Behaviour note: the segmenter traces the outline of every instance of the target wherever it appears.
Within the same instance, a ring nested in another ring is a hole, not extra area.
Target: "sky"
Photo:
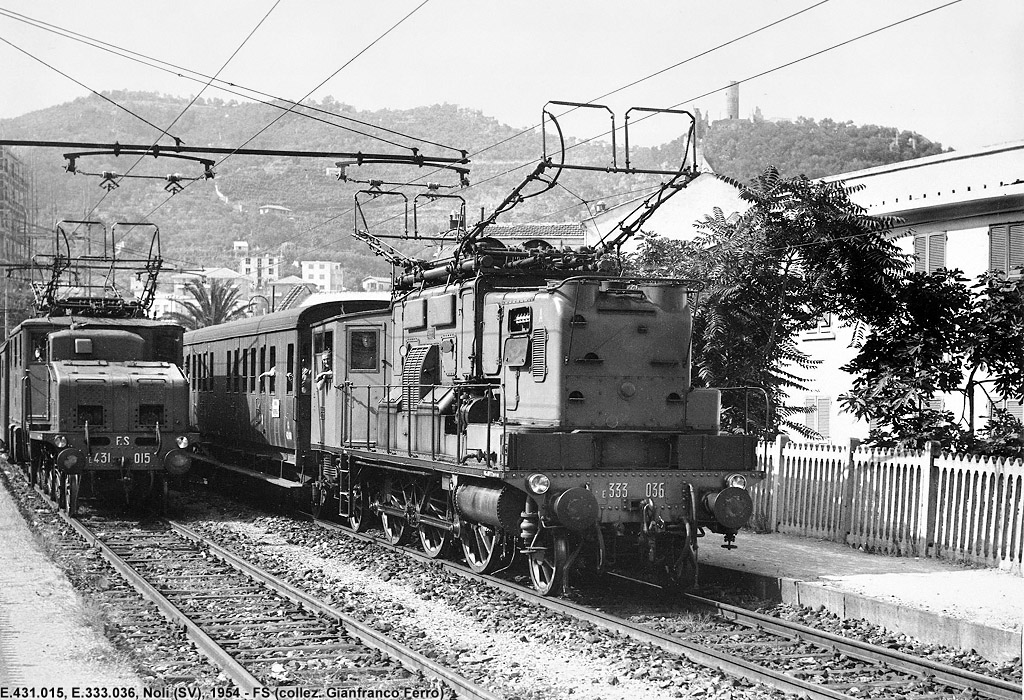
[[[0,119],[14,117],[100,91],[129,89],[190,97],[202,91],[204,84],[125,59],[41,29],[13,17],[13,13],[194,71],[287,99],[331,97],[360,109],[401,109],[447,102],[478,110],[516,128],[537,124],[546,101],[599,102],[621,115],[629,106],[699,108],[713,119],[726,116],[725,85],[740,81],[740,116],[749,117],[756,106],[766,118],[827,118],[911,129],[958,151],[1024,139],[1024,1],[1009,0],[927,0],[589,0],[391,0],[384,2],[337,0],[87,0],[0,0]],[[935,8],[942,8],[858,40],[854,38]],[[740,37],[795,13],[800,14],[746,38]],[[239,99],[211,87],[202,96]]]

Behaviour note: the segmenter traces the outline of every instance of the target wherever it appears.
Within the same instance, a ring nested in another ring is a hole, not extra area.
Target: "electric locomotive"
[[[59,223],[54,254],[37,256],[35,267],[49,273],[49,278],[36,285],[38,316],[18,324],[0,348],[0,386],[3,390],[0,420],[6,429],[5,446],[12,461],[24,464],[30,478],[74,516],[84,475],[92,487],[100,476],[119,483],[130,502],[155,497],[164,502],[169,478],[185,475],[191,467],[191,444],[199,434],[190,423],[187,384],[181,369],[183,329],[177,324],[143,318],[150,305],[161,263],[158,233],[155,226],[149,256],[135,260],[114,253],[115,224],[109,232],[98,222],[64,222]],[[95,253],[74,254],[69,226],[103,230],[103,241],[96,241]],[[117,282],[115,272],[148,272],[140,298],[129,295]],[[149,224],[127,224],[133,230]]]
[[[516,554],[526,557],[533,585],[544,594],[558,591],[571,570],[640,564],[660,578],[691,585],[697,573],[697,539],[707,531],[723,534],[728,545],[752,513],[752,502],[744,487],[758,476],[754,436],[720,434],[720,391],[691,386],[689,352],[694,284],[685,280],[627,278],[596,272],[546,270],[539,274],[483,265],[472,278],[409,292],[396,300],[391,313],[339,317],[313,326],[314,365],[320,378],[314,383],[310,446],[320,472],[313,489],[314,510],[334,509],[358,530],[377,515],[387,540],[397,544],[416,534],[428,555],[442,557],[455,544],[473,569],[484,574],[506,566]]]
[[[697,177],[693,115],[681,110],[642,110],[687,119],[682,162],[677,170],[638,169],[629,157],[629,112],[626,116],[626,166],[609,166],[568,165],[556,117],[546,106],[541,123],[554,124],[561,150],[544,154],[535,170],[485,219],[466,230],[462,213],[440,240],[455,244],[433,261],[414,260],[362,228],[358,194],[355,235],[396,266],[392,312],[331,319],[312,326],[315,370],[310,448],[319,470],[312,489],[313,511],[334,510],[358,530],[378,516],[386,539],[396,544],[417,535],[427,555],[440,558],[457,546],[471,569],[484,574],[505,568],[516,555],[526,559],[533,586],[544,595],[560,592],[572,572],[626,567],[688,588],[696,582],[698,540],[709,533],[721,533],[728,548],[754,508],[745,486],[759,478],[754,435],[721,434],[721,391],[692,386],[690,370],[692,315],[700,287],[693,281],[622,276],[618,262],[621,247],[659,207]],[[557,248],[540,239],[513,249],[488,235],[488,227],[517,203],[553,188],[561,171],[571,168],[671,176],[615,227],[615,238],[575,250]],[[557,102],[571,111],[607,107]]]

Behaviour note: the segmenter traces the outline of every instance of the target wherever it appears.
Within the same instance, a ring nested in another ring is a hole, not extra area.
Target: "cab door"
[[[343,382],[337,382],[332,392],[336,409],[333,427],[342,444],[352,447],[375,448],[378,440],[378,416],[390,375],[389,367],[388,324],[382,323],[363,322],[339,323],[337,350],[335,354],[335,373],[342,372]]]

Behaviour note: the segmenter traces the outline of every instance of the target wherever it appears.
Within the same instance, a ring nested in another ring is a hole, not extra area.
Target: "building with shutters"
[[[849,186],[864,186],[850,197],[867,209],[867,214],[899,216],[903,223],[894,230],[896,241],[904,252],[914,255],[914,264],[917,271],[932,271],[942,268],[956,268],[973,278],[990,269],[1020,276],[1024,260],[1024,141],[964,152],[954,152],[838,175],[828,180],[842,180]],[[807,408],[806,424],[832,442],[867,436],[868,425],[841,411],[838,399],[851,385],[850,375],[839,369],[853,358],[856,351],[850,347],[853,329],[840,327],[830,318],[821,318],[817,328],[801,337],[802,349],[822,364],[813,372],[813,391],[799,398]],[[936,399],[934,408],[949,410],[959,416],[963,410],[963,397],[949,395]],[[1019,418],[1024,417],[1024,409],[1018,401],[998,402]],[[989,415],[991,407],[986,401],[977,401],[978,418]]]

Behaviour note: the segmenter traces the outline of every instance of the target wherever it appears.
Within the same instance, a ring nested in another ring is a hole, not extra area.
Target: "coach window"
[[[287,346],[286,394],[291,394],[294,390],[294,377],[295,349],[294,344],[290,343]]]
[[[266,351],[266,346],[260,348],[259,371],[259,393],[266,393],[267,360]]]
[[[231,350],[226,351],[225,368],[225,393],[231,393],[232,387]]]
[[[240,391],[247,392],[249,385],[249,374],[248,370],[249,366],[249,349],[245,347],[242,351],[241,368],[241,386]]]
[[[257,364],[257,356],[256,349],[252,348],[250,352],[250,368],[249,391],[255,394],[256,390]]]
[[[269,394],[276,394],[276,366],[277,362],[276,357],[276,346],[271,345],[269,349],[269,360],[270,368],[268,376],[269,378]]]
[[[351,330],[349,338],[349,371],[374,372],[378,370],[379,362],[379,330]]]

